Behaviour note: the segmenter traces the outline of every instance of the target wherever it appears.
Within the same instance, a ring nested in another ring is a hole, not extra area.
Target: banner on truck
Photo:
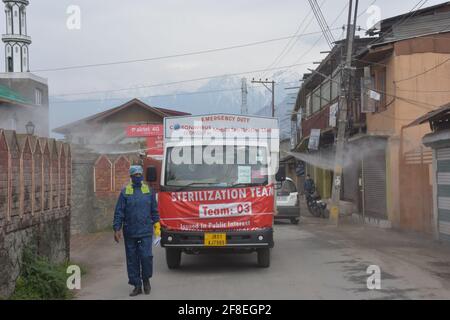
[[[279,127],[278,120],[273,118],[255,117],[250,117],[235,115],[218,114],[216,115],[211,115],[184,117],[164,118],[165,139],[169,139],[182,136],[187,137],[208,136],[210,135],[215,137],[219,134],[225,138],[226,134],[260,135],[263,134],[268,139],[279,139]]]
[[[161,192],[158,196],[158,203],[162,226],[168,229],[176,231],[187,231],[248,230],[252,230],[266,228],[271,228],[273,224],[274,208],[274,185],[233,189],[199,190],[176,192]]]

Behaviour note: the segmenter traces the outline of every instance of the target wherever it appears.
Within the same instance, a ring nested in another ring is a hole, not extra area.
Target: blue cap
[[[143,174],[143,168],[141,166],[137,165],[133,166],[131,166],[129,170],[130,176],[138,174]]]

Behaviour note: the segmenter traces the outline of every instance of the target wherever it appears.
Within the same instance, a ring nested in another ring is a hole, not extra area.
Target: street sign
[[[312,129],[311,131],[308,148],[310,150],[315,150],[315,151],[319,150],[320,141],[321,131],[320,129]]]
[[[337,126],[337,121],[338,107],[338,103],[334,103],[330,108],[329,125],[329,126],[333,128]]]

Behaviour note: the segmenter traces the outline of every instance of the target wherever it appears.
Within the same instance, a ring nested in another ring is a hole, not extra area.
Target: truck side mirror
[[[280,165],[279,169],[275,177],[277,182],[282,182],[286,181],[286,169],[285,165]]]
[[[147,182],[151,182],[152,183],[157,182],[157,171],[155,166],[148,166],[146,172],[146,178]]]

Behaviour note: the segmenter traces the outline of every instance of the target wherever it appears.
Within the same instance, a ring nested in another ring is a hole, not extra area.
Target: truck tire
[[[177,269],[180,267],[181,261],[181,250],[177,249],[170,248],[166,248],[166,260],[168,268],[172,270],[173,269]]]
[[[269,268],[270,266],[270,250],[269,248],[265,248],[263,249],[258,249],[257,252],[258,267],[263,268]]]

